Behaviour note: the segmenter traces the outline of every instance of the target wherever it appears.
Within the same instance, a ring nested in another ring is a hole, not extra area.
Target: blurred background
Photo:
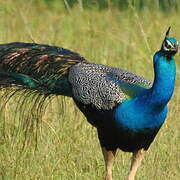
[[[123,68],[153,81],[153,71],[152,58],[154,54],[160,47],[166,31],[169,26],[171,26],[171,35],[180,41],[180,0],[15,0],[0,0],[0,43],[6,43],[15,41],[32,42],[54,45],[70,49],[79,53],[91,62],[103,64]],[[54,97],[47,105],[46,110],[42,118],[39,129],[34,128],[31,133],[25,135],[21,127],[23,121],[17,112],[22,110],[21,108],[17,110],[18,98],[13,99],[4,107],[5,111],[1,112],[0,121],[0,179],[30,179],[95,180],[103,179],[104,164],[97,136],[96,129],[87,123],[85,118],[75,106],[71,99],[62,97]],[[175,58],[177,65],[177,81],[174,95],[169,104],[169,114],[165,124],[151,146],[137,175],[137,180],[176,180],[180,179],[180,80],[180,56],[178,53]],[[130,153],[119,152],[114,165],[114,179],[125,179],[130,163]],[[23,152],[23,149],[25,136],[30,136],[28,144]],[[31,104],[23,108],[28,119],[29,108]],[[38,136],[31,135],[38,130]]]

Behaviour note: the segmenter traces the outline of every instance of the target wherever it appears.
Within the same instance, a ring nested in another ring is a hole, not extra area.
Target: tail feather
[[[55,46],[51,46],[40,44],[31,43],[13,42],[15,43],[3,44],[0,45],[0,86],[2,87],[13,86],[25,88],[34,90],[38,90],[42,93],[43,92],[46,94],[59,94],[67,96],[72,96],[71,88],[68,82],[68,72],[69,68],[77,63],[81,62],[86,60],[78,54],[69,50],[61,48]]]
[[[86,60],[78,54],[68,50],[54,46],[50,46],[41,44],[14,42],[16,43],[2,44],[0,46],[0,90],[1,88],[0,96],[0,116],[4,118],[3,113],[5,113],[6,104],[15,107],[15,114],[12,115],[19,117],[20,127],[22,127],[25,134],[25,140],[24,144],[31,142],[28,140],[35,136],[37,140],[39,123],[43,116],[47,103],[51,103],[51,97],[55,97],[53,96],[56,95],[72,96],[72,92],[71,87],[68,81],[69,68],[78,63]],[[5,118],[4,123],[6,123],[6,119]],[[13,98],[13,101],[10,99]],[[48,99],[48,101],[44,100]]]
[[[15,73],[6,73],[0,72],[0,86],[7,87],[17,86],[18,88],[18,86],[26,88],[30,88],[30,89],[38,87],[39,83],[34,79],[26,75]]]

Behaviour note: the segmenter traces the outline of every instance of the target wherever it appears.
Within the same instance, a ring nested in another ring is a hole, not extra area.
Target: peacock
[[[112,169],[115,156],[118,149],[127,152],[132,152],[132,157],[130,169],[128,173],[128,180],[134,180],[137,170],[140,165],[145,153],[154,139],[165,120],[167,115],[168,109],[167,105],[173,94],[175,83],[176,69],[174,56],[178,51],[178,42],[175,38],[169,37],[170,27],[166,33],[160,50],[155,53],[153,58],[154,70],[154,81],[151,82],[140,76],[119,68],[89,62],[85,58],[74,52],[60,47],[43,44],[16,42],[0,45],[0,85],[1,89],[12,89],[32,91],[46,97],[53,95],[61,95],[73,98],[75,103],[79,109],[84,115],[89,123],[95,127],[97,131],[105,163],[105,180],[112,180]]]

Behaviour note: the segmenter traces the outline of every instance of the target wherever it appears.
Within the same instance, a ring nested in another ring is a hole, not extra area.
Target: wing
[[[84,104],[90,104],[98,109],[102,109],[107,110],[111,109],[118,104],[123,102],[125,99],[136,96],[147,88],[151,87],[151,83],[143,78],[134,74],[121,69],[98,64],[89,63],[85,62],[86,63],[79,63],[70,68],[69,75],[69,81],[72,87],[73,97],[78,101]]]
[[[123,93],[127,94],[125,95],[131,98],[138,95],[143,91],[148,88],[152,87],[152,83],[149,81],[140,76],[137,75],[122,69],[116,68],[111,68],[110,66],[111,71],[109,72],[107,72],[107,78],[115,83],[117,83]]]

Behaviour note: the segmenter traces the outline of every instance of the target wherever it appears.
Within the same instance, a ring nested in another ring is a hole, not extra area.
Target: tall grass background
[[[110,1],[89,1],[90,3],[81,0],[77,1],[64,0],[60,1],[56,0],[50,1],[46,0],[42,1],[34,0],[29,1],[23,0],[8,0],[0,2],[0,42],[3,43],[17,41],[43,43],[51,45],[55,45],[70,49],[78,52],[92,62],[123,68],[145,77],[150,80],[153,80],[153,70],[152,59],[154,52],[160,48],[165,32],[169,26],[172,26],[171,35],[180,40],[179,1],[173,0],[174,4],[166,4],[170,1],[156,1],[156,3],[150,3],[153,1]],[[94,180],[103,179],[104,163],[97,136],[96,129],[87,123],[84,117],[74,104],[70,98],[56,97],[48,102],[46,110],[43,116],[37,139],[33,138],[27,147],[22,151],[24,139],[24,134],[21,125],[21,119],[16,111],[16,106],[19,102],[18,99],[13,99],[3,108],[3,112],[0,118],[0,179],[8,180],[11,179],[31,179]],[[180,179],[180,57],[178,53],[176,57],[177,69],[177,78],[174,96],[169,104],[169,113],[166,121],[146,155],[142,165],[139,170],[137,175],[137,179],[142,180],[176,180]],[[125,179],[130,163],[130,158],[131,154],[119,151],[114,166],[114,179]],[[28,115],[30,104],[25,107]]]

